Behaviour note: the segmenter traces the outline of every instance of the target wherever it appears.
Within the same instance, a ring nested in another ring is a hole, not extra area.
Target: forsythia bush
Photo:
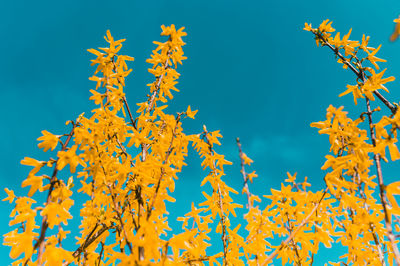
[[[244,184],[242,191],[247,197],[247,213],[235,228],[231,224],[236,208],[243,207],[232,199],[232,193],[239,193],[224,182],[224,166],[232,164],[214,149],[221,137],[218,131],[208,131],[205,125],[199,134],[187,135],[183,129],[184,119],[194,119],[196,114],[190,107],[174,115],[166,113],[168,100],[172,99],[178,77],[177,66],[185,60],[182,37],[186,35],[183,28],[176,30],[174,25],[163,27],[161,35],[166,37],[166,42],[154,42],[157,46],[148,62],[152,65],[148,71],[156,77],[150,85],[146,101],[138,103],[136,113],[130,107],[124,93],[125,79],[131,72],[126,62],[134,60],[131,56],[119,55],[124,40],[114,40],[108,30],[105,38],[109,47],[87,50],[97,57],[91,61],[97,68],[91,80],[97,82],[90,98],[96,106],[91,115],[81,114],[76,120],[66,122],[71,128],[67,134],[56,135],[44,130],[37,146],[45,151],[59,149],[54,158],[42,161],[26,157],[20,162],[33,168],[21,186],[30,188],[27,196],[16,196],[12,190],[6,189],[6,200],[14,204],[9,225],[15,229],[4,235],[4,244],[11,247],[10,256],[15,260],[14,265],[150,265],[199,265],[203,264],[234,265],[267,265],[280,258],[282,264],[312,265],[322,243],[326,248],[341,246],[347,250],[334,265],[361,265],[400,264],[397,235],[400,208],[393,195],[400,194],[400,181],[385,186],[381,163],[400,159],[400,154],[396,144],[400,120],[397,104],[390,103],[380,92],[393,77],[384,78],[377,63],[385,61],[375,56],[379,49],[368,46],[369,37],[362,36],[362,42],[350,40],[350,32],[341,38],[338,32],[334,37],[331,22],[325,21],[316,29],[307,24],[304,29],[314,34],[317,45],[328,46],[343,66],[354,72],[357,81],[340,95],[353,94],[355,105],[363,98],[366,103],[365,111],[352,120],[342,108],[328,107],[325,121],[311,123],[322,134],[329,134],[331,149],[322,168],[328,171],[324,178],[326,189],[314,192],[309,190],[310,184],[289,173],[280,190],[271,189],[271,193],[265,196],[268,205],[264,210],[259,206],[260,198],[250,192],[249,183],[258,175],[246,171],[245,166],[252,163],[237,140]],[[203,160],[202,165],[208,172],[201,185],[208,185],[212,194],[203,192],[205,200],[180,219],[183,229],[168,237],[168,211],[165,203],[175,199],[171,196],[191,145]],[[71,251],[61,244],[73,234],[63,229],[72,217],[69,211],[74,204],[73,186],[86,201],[80,211],[81,221],[75,249]],[[210,235],[213,227],[221,235],[222,249],[218,254],[210,254],[207,249],[211,242]],[[380,107],[370,107],[376,96],[390,112],[390,116],[377,117]],[[59,178],[59,172],[69,170],[74,175],[67,179]],[[245,222],[246,237],[239,234],[240,222]],[[326,258],[324,262],[338,259]]]

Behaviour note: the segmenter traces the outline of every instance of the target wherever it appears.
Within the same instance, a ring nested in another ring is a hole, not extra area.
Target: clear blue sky
[[[95,71],[88,62],[92,57],[85,49],[104,46],[103,36],[108,28],[116,38],[127,38],[122,53],[136,58],[131,65],[133,72],[127,80],[126,93],[131,105],[144,99],[148,83],[152,81],[145,62],[154,47],[152,41],[159,40],[160,25],[174,24],[178,27],[185,27],[188,34],[184,51],[188,58],[179,70],[181,77],[178,86],[181,90],[170,104],[170,112],[185,110],[188,104],[199,110],[196,121],[185,121],[185,127],[189,133],[200,132],[204,123],[210,131],[220,129],[224,137],[222,146],[218,151],[225,154],[235,164],[228,168],[227,182],[240,191],[242,185],[235,137],[240,137],[245,151],[255,162],[253,168],[260,176],[251,189],[255,194],[264,195],[283,181],[288,171],[301,177],[308,176],[315,188],[321,188],[323,173],[320,169],[329,150],[328,139],[309,126],[310,122],[323,120],[328,105],[344,106],[356,116],[358,111],[353,107],[352,95],[337,98],[348,83],[355,84],[352,72],[341,69],[328,48],[317,48],[311,34],[302,30],[305,21],[317,25],[324,19],[334,20],[334,28],[344,33],[353,28],[352,39],[361,39],[362,34],[371,35],[371,46],[383,45],[378,55],[389,62],[380,66],[389,68],[385,74],[400,77],[400,42],[390,44],[389,37],[394,27],[393,19],[400,14],[400,1],[279,1],[175,1],[69,1],[3,1],[0,10],[1,53],[0,76],[1,102],[0,106],[2,151],[0,155],[0,186],[13,189],[21,195],[20,185],[29,172],[29,167],[20,166],[19,161],[26,156],[42,159],[47,158],[37,147],[37,139],[43,129],[62,135],[66,130],[64,123],[83,112],[89,112],[93,106],[88,99],[95,84],[87,79]],[[189,210],[191,201],[199,202],[202,198],[199,188],[188,194],[188,188],[197,187],[204,175],[197,164],[186,168],[177,183],[176,204],[171,206],[171,217],[182,215]],[[0,205],[0,234],[8,232],[10,206],[2,201]],[[388,99],[400,102],[400,92],[397,80],[388,86],[391,93]],[[319,258],[318,266],[327,260],[337,260],[336,252],[325,252]],[[0,254],[6,263],[9,247],[0,247]],[[387,175],[398,179],[398,172],[388,170]],[[180,228],[179,224],[171,223],[174,228]],[[0,190],[1,198],[6,195]],[[195,158],[188,162],[198,162]]]

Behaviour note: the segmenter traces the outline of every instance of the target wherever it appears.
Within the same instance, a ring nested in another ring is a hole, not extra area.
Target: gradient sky
[[[311,33],[303,31],[305,21],[317,26],[324,19],[333,20],[333,27],[345,34],[352,27],[352,39],[359,40],[364,32],[371,37],[370,46],[383,45],[377,56],[389,60],[380,66],[387,69],[386,75],[400,77],[400,42],[390,43],[389,37],[394,27],[393,19],[400,14],[400,1],[323,1],[176,1],[69,1],[3,1],[0,10],[1,43],[0,86],[2,100],[0,105],[1,121],[0,139],[3,147],[0,156],[0,186],[16,190],[16,194],[27,193],[19,187],[31,168],[19,165],[20,160],[26,156],[45,160],[48,156],[37,148],[37,139],[44,128],[55,134],[66,133],[65,121],[76,118],[82,112],[90,112],[94,105],[88,99],[95,84],[87,79],[95,71],[88,61],[94,57],[85,49],[106,46],[103,37],[108,28],[116,39],[127,38],[121,53],[135,57],[135,61],[130,65],[134,72],[127,79],[125,92],[130,105],[145,99],[147,84],[152,82],[152,76],[146,71],[149,66],[145,61],[155,47],[152,41],[160,40],[160,25],[174,24],[178,27],[184,26],[188,34],[184,51],[188,58],[178,70],[182,74],[177,87],[181,90],[169,104],[170,113],[185,110],[189,105],[199,111],[194,121],[184,121],[184,127],[188,133],[199,133],[204,123],[210,131],[220,129],[223,136],[222,146],[217,150],[234,163],[227,171],[226,182],[240,191],[242,183],[235,137],[241,138],[244,151],[254,160],[253,168],[260,176],[250,187],[252,192],[261,196],[278,187],[286,177],[286,172],[298,172],[299,177],[308,176],[315,189],[321,189],[323,173],[320,169],[329,150],[328,139],[309,126],[310,122],[324,120],[326,108],[331,104],[337,107],[343,105],[353,118],[363,110],[364,106],[354,107],[352,96],[338,97],[347,84],[354,84],[354,76],[337,64],[329,49],[317,47]],[[178,201],[170,207],[172,228],[179,229],[181,225],[172,221],[189,211],[191,202],[200,202],[203,197],[198,187],[204,175],[193,151],[189,165],[180,176],[174,196]],[[11,209],[7,203],[0,202],[0,235],[9,231],[8,222]],[[338,260],[339,250],[325,250],[318,257],[316,265],[322,265],[326,260]],[[388,99],[399,102],[400,92],[397,81],[387,86],[391,92]],[[398,171],[389,168],[386,172],[387,180],[398,179]],[[9,248],[2,246],[0,250],[4,262],[12,262],[8,259]],[[238,200],[245,201],[245,196],[238,196]],[[214,246],[220,245],[218,236]],[[78,210],[74,210],[73,215],[79,215]],[[1,199],[6,194],[1,190]]]

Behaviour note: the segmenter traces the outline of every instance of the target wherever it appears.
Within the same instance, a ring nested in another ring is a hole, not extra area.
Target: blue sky
[[[328,105],[344,106],[355,118],[363,106],[354,107],[352,96],[338,97],[347,84],[354,84],[354,76],[337,64],[331,52],[326,48],[317,48],[311,34],[302,30],[305,21],[317,25],[324,19],[333,20],[333,27],[344,33],[353,28],[352,39],[361,39],[363,33],[372,37],[370,43],[374,47],[383,44],[378,56],[389,60],[381,68],[388,68],[386,76],[397,76],[400,69],[400,42],[390,43],[389,37],[394,27],[393,19],[400,14],[400,1],[333,1],[155,1],[8,1],[1,4],[0,13],[1,50],[0,85],[2,100],[0,105],[1,123],[0,138],[3,150],[0,155],[0,185],[21,192],[20,185],[30,168],[19,165],[20,160],[26,156],[42,159],[48,158],[37,147],[37,138],[44,129],[56,134],[66,133],[65,121],[76,118],[81,112],[88,112],[94,107],[88,99],[95,84],[87,79],[95,69],[88,63],[92,57],[85,49],[105,46],[103,36],[108,28],[116,38],[127,38],[121,53],[136,57],[131,66],[133,70],[126,83],[126,94],[131,105],[145,99],[148,84],[153,80],[147,69],[149,65],[145,62],[154,47],[151,41],[160,40],[160,25],[174,24],[178,27],[184,26],[188,34],[184,51],[188,58],[180,69],[179,90],[169,108],[170,112],[186,110],[188,104],[199,111],[194,121],[184,121],[188,133],[200,132],[204,123],[210,131],[220,129],[224,138],[219,151],[235,164],[228,168],[227,182],[240,191],[242,183],[235,137],[241,138],[244,151],[254,160],[253,168],[260,176],[250,188],[255,194],[264,195],[283,181],[288,171],[302,177],[307,175],[316,189],[321,188],[323,173],[320,168],[329,149],[328,139],[309,126],[310,122],[323,120]],[[198,188],[188,195],[188,189],[199,185],[203,176],[198,160],[194,158],[182,174],[175,193],[177,203],[171,207],[171,217],[182,215],[189,210],[191,201],[198,202],[203,198]],[[3,202],[0,206],[0,234],[8,232],[10,206]],[[388,97],[392,102],[400,100],[397,80],[388,86],[391,93]],[[336,252],[320,256],[321,266],[325,260],[337,260]],[[9,247],[0,247],[0,254],[8,258]],[[398,178],[395,171],[388,169],[386,174],[392,179]],[[175,229],[180,227],[171,221]]]

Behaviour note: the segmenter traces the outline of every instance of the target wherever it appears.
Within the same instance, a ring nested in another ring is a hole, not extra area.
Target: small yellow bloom
[[[243,153],[242,158],[244,162],[244,164],[251,165],[249,164],[253,163],[253,160],[248,157],[245,153]]]
[[[16,196],[15,195],[13,191],[14,190],[8,190],[10,189],[6,188],[4,189],[7,194],[7,197],[2,200],[3,201],[9,201],[9,203],[12,203],[14,200]]]
[[[43,161],[39,161],[35,159],[27,157],[26,157],[20,162],[23,166],[24,165],[34,166],[34,169],[31,170],[30,174],[33,175],[37,173],[41,168],[42,167],[47,163]]]
[[[194,117],[198,111],[199,110],[193,111],[191,110],[190,105],[189,105],[186,112],[186,115],[190,118],[194,119]]]
[[[37,145],[39,148],[43,148],[45,152],[50,149],[53,150],[55,149],[57,145],[59,140],[59,136],[51,134],[51,133],[45,130],[44,130],[40,132],[44,135],[36,139],[39,141],[43,141]]]
[[[41,190],[43,186],[43,176],[39,176],[29,175],[22,183],[22,187],[32,186],[31,187],[29,191],[27,196],[32,197],[37,190]]]
[[[311,25],[312,24],[305,23],[305,28],[304,26],[303,30],[308,31],[312,31],[313,29]]]

